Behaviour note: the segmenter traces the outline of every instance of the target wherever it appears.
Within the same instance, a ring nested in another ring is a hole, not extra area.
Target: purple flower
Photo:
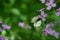
[[[56,12],[56,16],[60,16],[60,12]]]
[[[60,16],[60,7],[58,10],[57,8],[56,15],[56,16]]]
[[[11,27],[5,24],[2,24],[2,27],[5,29],[10,30]]]
[[[43,34],[47,36],[47,35],[51,35],[55,37],[56,38],[60,37],[59,36],[59,33],[54,30],[52,30],[51,26],[54,26],[54,24],[52,23],[48,24],[47,24],[45,29],[43,30]]]
[[[53,34],[55,31],[56,30],[49,29],[48,32],[48,34],[53,35]]]
[[[46,37],[48,35],[48,31],[49,30],[45,29],[44,28],[43,33]]]
[[[40,3],[45,3],[45,0],[39,0],[42,2]]]
[[[43,32],[43,34],[47,36],[47,35],[51,35],[55,37],[56,38],[60,37],[59,36],[59,33],[54,30],[50,29],[44,29]]]
[[[49,35],[53,35],[54,30],[50,29],[44,29],[43,34],[47,36],[49,33]]]
[[[19,22],[18,26],[23,27],[24,27],[24,23],[23,22]]]
[[[46,25],[46,29],[52,28],[54,25],[53,23],[50,23]]]
[[[54,32],[54,36],[55,38],[59,38],[59,33],[58,32]]]
[[[43,20],[41,21],[45,21],[47,19],[44,17],[47,17],[47,14],[44,14],[44,11],[41,11],[41,15],[39,16],[37,16]]]
[[[46,9],[49,10],[53,7],[56,7],[56,3],[54,3],[54,0],[48,0],[50,1],[45,4],[47,7]]]
[[[49,0],[49,2],[54,3],[54,0]]]
[[[4,40],[6,39],[2,36],[0,36],[0,40]]]
[[[45,29],[48,34],[52,35],[53,34],[53,30],[51,28],[55,25],[52,23],[48,23],[50,24],[47,24]]]

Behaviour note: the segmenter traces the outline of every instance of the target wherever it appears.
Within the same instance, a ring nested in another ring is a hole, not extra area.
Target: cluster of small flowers
[[[0,40],[4,40],[6,39],[2,36],[0,36]]]
[[[43,34],[45,34],[47,36],[48,34],[54,36],[55,38],[59,38],[59,33],[52,29],[53,26],[55,25],[53,23],[52,24],[51,23],[46,25],[46,28],[43,30]],[[35,21],[40,18],[42,21],[46,21],[47,14],[44,13],[44,8],[40,9],[39,11],[41,12],[41,15],[36,16],[36,17],[32,18],[35,19],[33,21],[35,20]],[[47,1],[46,6],[47,6],[47,10],[50,10],[52,7],[55,7],[56,5],[53,0],[50,0],[49,4]],[[60,8],[59,9],[57,9],[57,11],[56,11],[56,16],[60,16]],[[38,24],[39,27],[42,24],[38,22],[38,23],[35,24],[35,25]],[[44,3],[44,2],[41,2]],[[49,8],[49,7],[51,7]],[[51,2],[52,1],[52,2]],[[38,23],[39,23],[39,24]]]
[[[55,38],[58,38],[59,37],[59,33],[52,29],[53,26],[55,25],[53,23],[50,23],[46,25],[46,28],[43,30],[43,34],[45,34],[47,36],[49,34],[55,37]],[[34,20],[33,21],[35,20],[35,21],[40,18],[42,21],[46,21],[47,14],[46,13],[44,13],[44,8],[41,9],[39,11],[41,12],[41,15],[38,15],[39,16],[33,17]],[[40,27],[41,23],[39,23],[39,22],[37,23]],[[60,14],[57,14],[57,15],[60,15]],[[58,10],[60,10],[58,9]],[[58,11],[59,12],[59,11]],[[39,24],[38,23],[39,23]],[[36,24],[35,24],[36,25]]]
[[[45,29],[43,30],[43,34],[47,36],[48,34],[54,36],[56,38],[60,37],[59,36],[59,35],[60,34],[51,28],[55,25],[52,23],[48,23],[50,24],[47,24]]]
[[[45,29],[43,30],[43,34],[48,35],[48,34],[52,35],[57,38],[58,38],[59,34],[59,33],[54,30],[50,29],[55,25],[52,23],[53,24],[49,23],[51,24],[47,24]],[[47,0],[49,1],[45,0],[40,0],[41,2],[42,3],[46,5],[48,7],[45,9],[50,10],[51,10],[52,7],[56,7],[56,2],[55,4],[54,0]],[[42,21],[45,21],[47,19],[44,17],[47,17],[47,14],[44,14],[44,10],[43,12],[44,8],[43,8],[39,10],[41,13],[42,14],[38,17],[42,19]],[[60,8],[56,10],[56,16],[60,16]]]
[[[45,9],[50,10],[51,10],[52,7],[56,7],[56,3],[54,3],[54,0],[50,0],[46,2],[46,0],[39,0],[47,6],[47,8]]]
[[[41,15],[37,16],[43,21],[47,20],[46,19],[45,17],[47,17],[47,15],[48,14],[44,13],[44,8],[43,8],[39,10],[41,13]]]
[[[50,10],[51,10],[52,7],[56,7],[56,2],[55,4],[54,0],[50,0],[48,1],[44,0],[40,0],[42,4],[43,3],[48,7],[45,9]],[[59,7],[56,11],[56,16],[60,16],[60,9]]]

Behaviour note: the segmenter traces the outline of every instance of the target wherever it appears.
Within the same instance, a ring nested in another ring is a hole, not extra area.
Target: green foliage
[[[60,2],[56,2],[58,6],[58,7],[55,8],[55,10],[53,7],[52,10],[49,11],[45,10],[45,11],[48,15],[46,19],[47,19],[46,22],[41,22],[41,26],[39,28],[35,28],[33,25],[33,23],[31,23],[31,19],[35,16],[39,15],[41,14],[37,11],[42,8],[46,8],[46,6],[39,1],[41,0],[0,0],[0,20],[4,21],[2,22],[11,26],[11,29],[9,31],[3,30],[1,34],[2,35],[9,37],[10,40],[56,40],[60,40],[60,36],[59,39],[57,39],[49,35],[50,36],[44,36],[42,33],[42,31],[45,27],[47,23],[52,22],[54,23],[56,21],[57,22],[60,17],[57,17],[55,13],[56,13],[56,9],[57,8],[60,7]],[[28,29],[27,26],[26,29],[19,27],[18,24],[20,22],[24,22],[26,26],[28,24],[32,27],[32,29]],[[57,25],[54,29],[60,33],[60,26],[58,26],[58,23]],[[15,39],[13,39],[13,38],[14,38]]]

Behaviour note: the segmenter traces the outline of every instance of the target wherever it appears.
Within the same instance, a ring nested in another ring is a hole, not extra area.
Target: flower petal
[[[50,10],[51,8],[51,6],[49,6],[45,9]]]

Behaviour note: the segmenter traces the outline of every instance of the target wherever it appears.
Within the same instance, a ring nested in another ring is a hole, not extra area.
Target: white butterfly
[[[37,27],[41,26],[41,20],[38,21],[33,24],[35,26],[33,27]]]

